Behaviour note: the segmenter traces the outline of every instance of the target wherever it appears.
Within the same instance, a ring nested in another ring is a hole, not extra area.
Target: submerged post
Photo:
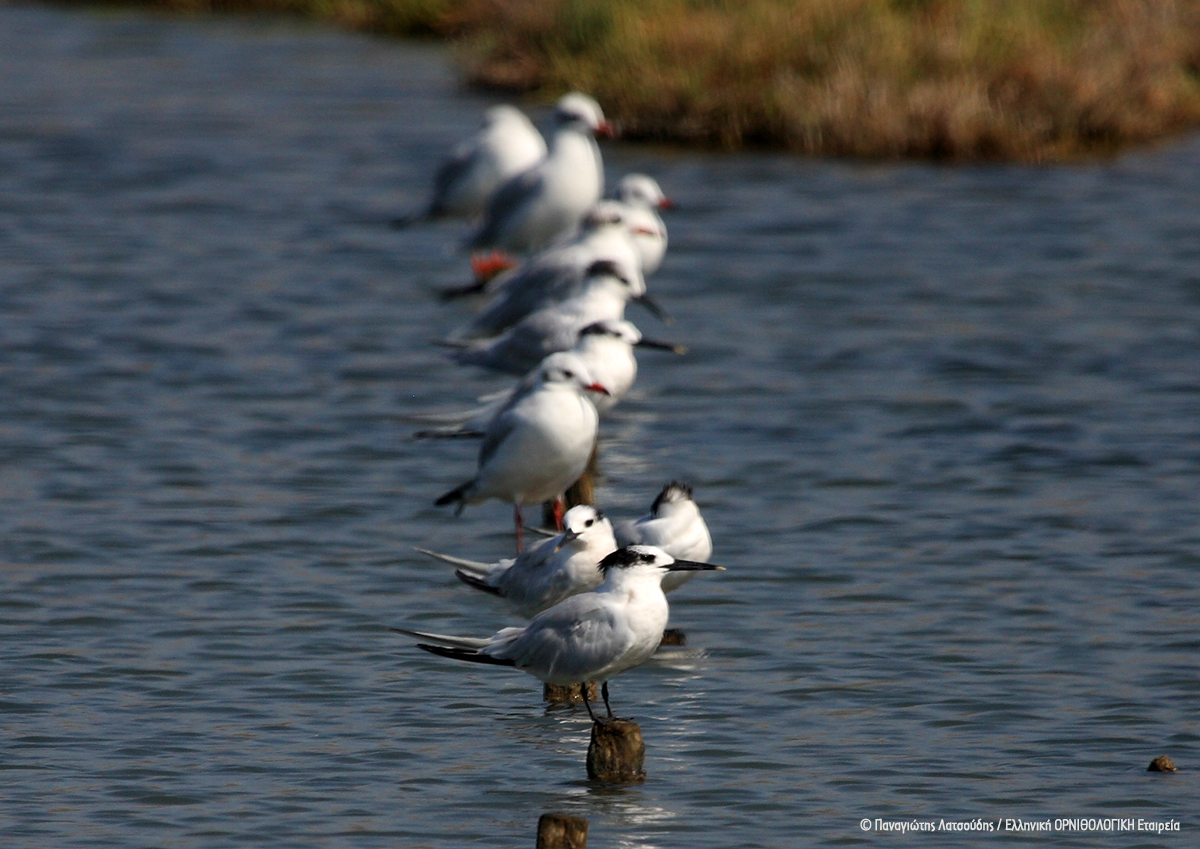
[[[587,771],[589,779],[612,783],[635,783],[645,780],[644,763],[645,747],[639,724],[630,720],[611,719],[604,723],[594,722],[587,756]]]
[[[586,686],[588,701],[598,701],[600,697],[596,682],[586,682],[586,684],[574,685],[562,685],[544,684],[543,700],[551,704],[580,704],[584,702],[581,689]]]
[[[587,820],[562,814],[548,813],[539,817],[536,849],[586,849],[588,825]]]

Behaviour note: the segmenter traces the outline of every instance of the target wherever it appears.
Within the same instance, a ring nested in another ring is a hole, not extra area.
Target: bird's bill
[[[618,135],[618,129],[614,123],[607,121],[603,121],[596,127],[596,134],[609,138],[616,138]]]
[[[599,383],[594,383],[584,387],[586,390],[599,393],[610,397],[612,393]]]
[[[668,350],[680,355],[688,353],[688,349],[685,345],[643,338],[636,343],[634,347],[642,347],[663,350]]]
[[[673,320],[660,305],[647,294],[642,294],[633,299],[644,307],[653,315],[665,324],[671,324]]]
[[[562,534],[562,538],[555,547],[554,551],[557,552],[563,548],[566,545],[580,537],[580,533],[569,530],[565,530]]]
[[[667,571],[725,571],[725,567],[713,564],[677,559],[667,567]]]
[[[658,203],[658,207],[661,209],[670,209],[675,208],[676,205],[674,201],[668,197],[662,197]]]

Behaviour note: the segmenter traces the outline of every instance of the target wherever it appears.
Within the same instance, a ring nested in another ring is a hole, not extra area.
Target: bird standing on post
[[[564,531],[559,535],[542,540],[516,557],[493,563],[482,563],[418,548],[420,552],[458,567],[454,573],[467,585],[504,599],[514,606],[521,616],[531,617],[572,595],[594,589],[602,583],[604,577],[598,565],[602,559],[617,548],[610,521],[593,505],[579,505],[570,509],[563,518]]]
[[[641,303],[663,319],[666,313],[647,295],[642,278],[627,278],[612,261],[600,260],[592,263],[587,270],[583,286],[577,294],[563,301],[546,305],[530,313],[503,333],[490,339],[467,342],[447,340],[441,343],[454,348],[450,355],[458,363],[519,375],[525,373],[550,353],[570,350],[577,342],[580,331],[589,325],[605,319],[623,319],[626,303],[631,300]]]
[[[595,591],[574,595],[537,615],[526,626],[505,628],[488,638],[472,638],[394,629],[423,641],[418,647],[441,656],[472,662],[515,667],[550,685],[568,686],[599,680],[608,718],[600,721],[594,714],[583,686],[584,703],[592,720],[602,723],[614,718],[608,695],[607,679],[648,660],[660,644],[668,616],[668,604],[660,584],[665,573],[724,569],[720,566],[679,560],[652,546],[631,546],[614,551],[600,562],[605,582]]]
[[[604,184],[603,163],[594,136],[598,133],[612,136],[612,130],[596,100],[579,93],[571,93],[558,100],[554,117],[555,127],[546,156],[528,169],[501,184],[490,199],[483,222],[465,246],[472,250],[499,248],[510,252],[529,253],[541,250],[559,238],[573,231],[584,214],[602,196]]]
[[[638,544],[657,546],[676,557],[705,562],[712,554],[712,542],[709,530],[692,496],[692,488],[687,484],[673,480],[665,486],[655,499],[648,514],[637,519],[620,523],[615,530],[618,543],[623,546]],[[676,589],[688,580],[691,574],[664,575],[663,588],[666,593]]]
[[[635,245],[641,255],[643,275],[648,276],[654,273],[661,264],[666,251],[668,240],[666,227],[657,210],[673,208],[674,204],[663,192],[657,181],[647,175],[634,173],[627,175],[618,183],[617,196],[626,213],[626,221]]]
[[[572,238],[558,243],[540,252],[521,265],[486,282],[448,291],[450,295],[474,293],[491,294],[492,300],[464,326],[452,335],[457,339],[486,338],[501,333],[535,310],[580,294],[585,285],[588,270],[596,261],[609,261],[621,276],[631,281],[634,290],[645,291],[645,284],[641,269],[642,259],[629,219],[638,212],[616,201],[603,200],[589,209]]]
[[[437,498],[435,505],[457,504],[456,515],[466,505],[497,497],[513,504],[518,552],[522,547],[522,505],[561,499],[562,494],[584,471],[596,440],[598,420],[596,408],[586,395],[587,391],[606,393],[606,389],[591,378],[584,363],[576,355],[564,352],[544,359],[537,377],[523,392],[514,396],[489,422],[480,450],[475,477]]]
[[[402,227],[420,221],[452,216],[475,218],[483,213],[491,197],[500,185],[545,158],[547,148],[542,136],[521,110],[508,105],[497,105],[486,110],[482,127],[474,136],[456,147],[450,157],[443,161],[436,171],[432,196],[422,214],[394,221],[395,226]]]

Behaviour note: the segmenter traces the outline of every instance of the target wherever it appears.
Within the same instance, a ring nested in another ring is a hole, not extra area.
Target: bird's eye
[[[585,526],[589,527],[593,525],[594,521],[593,519],[590,519],[585,522]]]
[[[567,378],[572,378],[575,376],[573,372],[569,370],[564,370],[564,376]]]

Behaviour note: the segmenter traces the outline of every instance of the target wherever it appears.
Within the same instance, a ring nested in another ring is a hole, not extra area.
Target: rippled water
[[[643,356],[638,388],[603,425],[601,504],[614,517],[638,515],[671,476],[692,480],[727,572],[702,576],[673,597],[672,616],[691,644],[613,682],[614,706],[641,721],[648,747],[646,784],[617,790],[588,785],[583,764],[589,724],[580,710],[545,709],[533,678],[424,656],[387,627],[404,624],[483,634],[513,620],[412,550],[419,544],[489,560],[510,551],[509,508],[493,502],[454,518],[430,500],[472,472],[473,446],[411,442],[407,412],[462,404],[501,382],[451,366],[429,341],[464,320],[468,306],[437,302],[431,290],[463,279],[457,223],[393,232],[386,219],[419,204],[441,152],[472,129],[486,100],[460,90],[440,49],[247,20],[205,22],[0,5],[0,740],[6,846],[531,846],[538,814],[558,810],[589,819],[593,847],[761,847],[879,843],[859,820],[1123,817],[1182,822],[1182,833],[1157,838],[1065,832],[1035,838],[1058,845],[1188,845],[1196,842],[1200,623],[1200,206],[1200,141],[1194,138],[1106,163],[1050,168],[865,165],[605,147],[609,176],[646,170],[677,200],[667,261],[650,286],[677,319],[670,329],[630,311],[646,332],[688,343],[688,357]],[[1182,767],[1174,776],[1144,771],[1164,751]]]

